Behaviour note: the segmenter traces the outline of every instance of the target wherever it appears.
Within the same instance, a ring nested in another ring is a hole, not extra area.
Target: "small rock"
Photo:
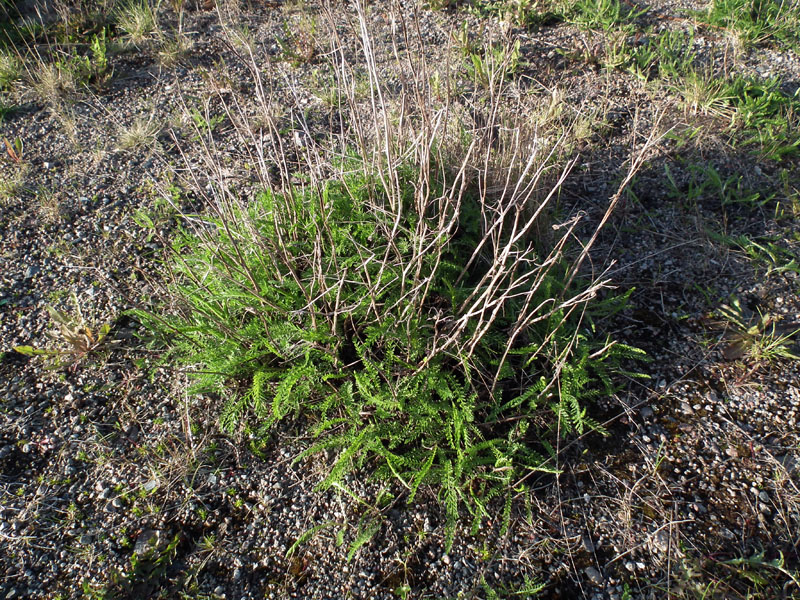
[[[160,534],[158,531],[150,529],[146,529],[138,536],[134,548],[134,553],[138,556],[143,556],[158,546]]]
[[[645,405],[640,410],[640,415],[643,419],[647,420],[653,417],[654,415],[654,411],[652,407]]]
[[[38,266],[34,265],[30,265],[26,270],[24,276],[25,279],[29,279],[34,277],[34,276],[40,272],[40,268]]]
[[[633,562],[629,561],[624,564],[626,569],[630,572],[635,572],[636,568],[636,566]]]
[[[761,490],[758,495],[759,499],[763,502],[765,503],[769,503],[770,499],[768,494],[765,490]]]
[[[670,543],[669,535],[666,531],[662,529],[657,532],[653,537],[653,541],[654,547],[658,550],[662,552],[668,551]]]
[[[599,586],[603,584],[604,580],[600,572],[595,568],[590,566],[583,570],[592,583]]]

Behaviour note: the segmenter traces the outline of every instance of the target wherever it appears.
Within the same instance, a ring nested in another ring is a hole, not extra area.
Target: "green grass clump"
[[[726,28],[734,30],[746,45],[754,45],[773,43],[796,50],[800,47],[800,6],[797,2],[781,0],[714,0],[709,10],[694,14],[701,20],[717,28]]]
[[[627,32],[632,31],[631,24],[647,10],[635,10],[629,5],[618,0],[578,0],[572,3],[566,3],[566,14],[572,22],[586,29],[596,29],[606,31],[619,28]]]
[[[5,90],[10,88],[14,82],[21,78],[21,66],[18,57],[10,52],[0,48],[0,90]]]
[[[620,344],[600,348],[578,330],[579,289],[564,284],[571,276],[557,256],[534,251],[531,236],[508,237],[513,224],[496,222],[487,237],[480,203],[474,198],[447,201],[453,192],[431,180],[423,202],[415,170],[403,169],[390,193],[381,180],[357,169],[331,181],[285,193],[263,191],[253,203],[203,218],[203,227],[183,231],[175,242],[169,288],[178,309],[164,316],[138,313],[152,327],[173,334],[171,356],[194,371],[196,392],[220,394],[227,398],[220,420],[229,431],[245,421],[256,439],[265,440],[274,424],[289,419],[305,424],[312,440],[304,456],[332,448],[340,454],[319,487],[327,490],[354,469],[369,467],[379,479],[394,479],[406,489],[410,503],[423,483],[437,487],[452,531],[460,506],[467,506],[479,522],[488,500],[531,471],[542,468],[539,439],[552,426],[564,433],[598,427],[587,415],[584,400],[612,387],[608,371],[616,360],[636,353]]]
[[[797,155],[800,149],[800,91],[791,96],[786,95],[779,88],[779,80],[775,78],[766,80],[756,80],[744,77],[736,77],[728,82],[723,95],[734,110],[733,123],[734,127],[741,132],[738,136],[739,144],[745,146],[755,146],[765,158],[776,160]]]
[[[522,27],[533,27],[551,25],[563,20],[563,15],[558,7],[548,2],[540,2],[536,0],[481,0],[471,4],[473,12],[481,16],[490,15]],[[447,0],[431,3],[432,6],[447,6],[453,3]]]
[[[146,0],[131,0],[116,9],[114,17],[117,26],[127,40],[135,46],[142,45],[157,34],[159,28],[157,10]]]
[[[630,50],[631,57],[629,69],[642,78],[648,80],[656,77],[669,82],[677,80],[684,77],[694,69],[695,53],[693,49],[694,37],[694,31],[685,32],[678,30],[666,30],[650,38],[648,42]]]

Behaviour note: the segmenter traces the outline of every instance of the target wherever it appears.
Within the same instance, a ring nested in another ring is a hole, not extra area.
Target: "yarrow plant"
[[[461,509],[467,509],[479,525],[492,498],[510,491],[513,483],[543,466],[549,436],[600,428],[587,414],[587,399],[613,390],[611,373],[620,359],[638,354],[634,349],[592,337],[586,305],[606,283],[582,279],[580,267],[588,248],[570,258],[568,240],[576,234],[577,220],[555,224],[550,204],[573,163],[558,166],[567,139],[554,134],[528,145],[517,129],[488,141],[479,131],[467,132],[448,121],[448,106],[435,111],[429,80],[420,73],[408,82],[410,114],[399,130],[371,57],[363,13],[359,13],[365,61],[370,80],[371,131],[355,129],[364,119],[349,115],[353,130],[342,130],[337,147],[308,144],[302,176],[292,170],[276,123],[270,136],[256,136],[242,115],[231,109],[227,116],[260,158],[263,188],[248,196],[228,185],[211,150],[209,196],[210,213],[186,216],[167,260],[170,309],[136,312],[142,321],[169,337],[170,357],[191,370],[195,391],[225,397],[220,420],[226,430],[244,427],[257,440],[266,440],[275,424],[291,420],[304,426],[310,443],[299,458],[329,450],[337,456],[317,488],[339,486],[354,469],[368,469],[376,478],[394,480],[412,503],[423,486],[436,492],[445,509],[449,544]],[[346,90],[353,74],[340,48],[337,74]],[[490,93],[500,94],[507,74],[498,72]],[[280,183],[268,175],[268,164],[280,165]],[[259,146],[253,140],[273,140]]]

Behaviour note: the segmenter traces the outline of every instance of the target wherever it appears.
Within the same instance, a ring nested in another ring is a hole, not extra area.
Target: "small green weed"
[[[547,585],[537,582],[526,576],[522,584],[516,585],[503,585],[498,588],[492,588],[482,576],[481,583],[487,600],[509,600],[513,598],[529,598],[538,596]]]
[[[694,37],[694,29],[687,32],[676,30],[666,30],[654,37],[647,36],[647,42],[640,45],[631,50],[631,60],[630,69],[640,77],[647,80],[657,77],[669,81],[683,77],[692,70],[696,54],[693,49]]]
[[[31,346],[17,346],[13,348],[16,352],[30,356],[43,356],[49,363],[50,368],[74,367],[82,360],[99,350],[105,342],[111,328],[110,323],[104,323],[98,327],[88,324],[81,310],[77,297],[73,292],[72,297],[76,312],[76,316],[72,316],[48,306],[48,312],[57,329],[56,333],[51,333],[50,337],[61,347],[50,349],[37,349]]]
[[[757,589],[782,589],[784,597],[797,597],[796,594],[800,594],[800,572],[787,567],[783,553],[779,553],[777,558],[767,560],[765,552],[761,551],[756,553],[749,557],[736,558],[720,562],[719,564],[730,569],[737,576],[751,583]]]
[[[637,10],[632,8],[631,4],[623,3],[618,0],[577,0],[569,4],[571,8],[567,14],[569,19],[579,26],[588,29],[597,29],[608,32],[613,30],[622,31],[628,33],[633,30],[629,27],[638,17],[645,13],[646,9]]]
[[[769,314],[754,313],[742,305],[738,298],[733,297],[728,305],[724,305],[718,310],[718,314],[733,330],[727,345],[723,350],[723,356],[728,360],[746,360],[756,365],[767,363],[779,358],[795,360],[800,360],[793,349],[793,337],[800,332],[800,326],[792,331],[792,326],[787,327],[779,325],[779,319]]]
[[[470,77],[476,84],[486,88],[494,87],[499,82],[518,73],[522,65],[520,49],[520,41],[516,40],[513,44],[500,43],[491,45],[479,51],[470,51],[467,58],[466,68]]]
[[[774,195],[765,196],[759,192],[743,188],[743,175],[734,174],[724,177],[711,165],[689,164],[688,169],[690,176],[685,186],[678,186],[668,165],[664,165],[670,198],[682,200],[687,207],[696,206],[698,202],[713,198],[717,198],[722,206],[738,204],[758,208],[762,207],[773,199]]]
[[[203,136],[207,135],[214,131],[219,124],[223,122],[225,118],[224,115],[210,115],[201,113],[197,108],[193,107],[190,110],[190,116],[199,134],[194,138],[198,140]]]
[[[714,241],[732,248],[736,248],[743,252],[755,265],[762,268],[766,267],[766,275],[790,272],[800,274],[800,259],[795,252],[785,246],[785,240],[774,238],[764,237],[753,239],[745,235],[733,236],[708,230],[705,233]]]
[[[285,37],[277,40],[284,60],[296,67],[313,61],[317,54],[316,39],[317,23],[313,17],[304,14],[298,21],[293,24],[286,23],[284,27]]]
[[[15,164],[18,164],[22,162],[24,155],[24,143],[20,137],[16,137],[11,143],[7,138],[3,138],[3,142],[5,147],[7,157]]]
[[[94,84],[98,86],[102,85],[112,76],[109,67],[107,52],[107,41],[106,39],[107,31],[104,27],[100,33],[93,36],[90,42],[90,48],[92,55],[92,59],[90,64],[91,78]]]
[[[480,16],[492,16],[520,27],[533,27],[551,25],[563,20],[563,15],[548,3],[543,3],[538,0],[481,0],[470,5],[470,11]]]
[[[788,96],[779,89],[779,80],[776,78],[760,81],[739,76],[726,83],[725,89],[723,94],[734,110],[732,126],[737,132],[736,143],[745,146],[756,146],[760,155],[769,160],[780,160],[800,153],[800,89],[792,96]]]
[[[726,82],[704,69],[692,68],[681,78],[666,82],[666,88],[675,91],[682,97],[684,105],[693,114],[707,114],[730,119],[733,111],[730,105]]]
[[[135,596],[143,586],[152,585],[157,585],[164,576],[177,555],[177,548],[181,540],[181,534],[177,533],[170,541],[161,547],[158,536],[152,536],[148,542],[147,548],[138,552],[134,551],[130,560],[130,566],[124,574],[116,570],[111,573],[109,583],[105,590],[115,598]]]

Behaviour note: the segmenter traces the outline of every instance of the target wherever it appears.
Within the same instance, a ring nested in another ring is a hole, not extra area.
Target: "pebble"
[[[145,555],[158,545],[160,536],[158,531],[150,529],[146,529],[139,534],[135,543],[134,552],[137,556]]]
[[[624,565],[626,569],[630,572],[635,572],[636,568],[636,566],[633,562],[629,561],[626,561]]]
[[[585,573],[592,583],[599,586],[603,584],[604,580],[602,574],[594,567],[591,566],[584,569]]]

